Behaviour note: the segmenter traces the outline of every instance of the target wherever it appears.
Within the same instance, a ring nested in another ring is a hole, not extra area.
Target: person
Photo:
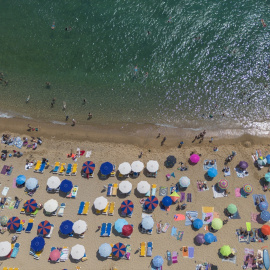
[[[148,35],[150,35],[152,33],[149,31],[147,31]]]
[[[143,152],[140,152],[140,155],[137,157],[141,158],[143,154]]]
[[[51,83],[47,81],[46,83],[46,87],[49,88],[50,88],[51,84]]]
[[[68,121],[69,117],[70,116],[66,115],[66,121]]]
[[[228,223],[228,219],[224,219],[226,220],[223,220],[223,225],[227,224]]]
[[[213,138],[212,136],[209,142],[212,143],[213,142]]]
[[[148,72],[146,72],[144,76],[146,78],[148,78]]]
[[[164,137],[161,143],[161,147],[163,145],[166,140],[166,137]]]
[[[137,64],[134,68],[134,75],[137,75],[138,69]]]
[[[76,122],[75,119],[72,119],[72,126],[75,126]]]
[[[191,214],[187,214],[187,216],[192,223],[194,220],[190,215]]]
[[[158,133],[158,136],[155,138],[159,138],[161,135],[161,133]]]
[[[88,120],[92,118],[92,115],[89,111],[88,116]]]
[[[86,99],[84,97],[83,102],[83,104],[86,104]]]
[[[181,148],[184,143],[185,142],[181,141],[178,146],[178,148]]]
[[[55,28],[55,22],[53,22],[51,28],[53,31]]]
[[[213,149],[214,152],[218,151],[218,148],[215,146]]]
[[[54,104],[53,100],[51,103],[51,108],[53,108]]]
[[[11,239],[12,244],[13,243],[17,241],[18,236],[17,235],[13,235]]]
[[[172,17],[170,17],[169,16],[168,23],[171,23],[172,21]]]
[[[261,18],[261,22],[264,28],[265,27],[267,26],[264,20],[262,19]]]

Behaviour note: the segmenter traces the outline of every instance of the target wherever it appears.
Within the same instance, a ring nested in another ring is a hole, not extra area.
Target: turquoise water
[[[1,44],[0,69],[8,82],[8,86],[0,85],[2,96],[0,103],[2,113],[51,121],[65,121],[65,114],[81,123],[87,123],[87,113],[92,111],[94,118],[90,121],[108,124],[115,122],[148,123],[186,127],[208,126],[213,128],[228,127],[237,127],[244,128],[253,126],[255,121],[260,128],[268,129],[269,109],[269,66],[270,61],[269,48],[270,7],[267,2],[249,1],[200,1],[196,0],[182,1],[141,1],[137,0],[97,1],[29,1],[8,1],[0,0],[0,16],[1,20],[0,35]],[[63,100],[67,105],[66,111],[61,110]],[[269,26],[263,27],[261,21],[262,17]],[[56,102],[52,109],[50,103],[55,96]],[[45,82],[51,82],[51,87],[47,90]],[[29,104],[24,102],[30,94]],[[55,31],[50,28],[55,21]],[[66,27],[71,27],[72,31],[65,31]],[[134,69],[135,65],[138,69],[136,75]],[[84,97],[87,102],[82,105]],[[210,113],[214,118],[209,118]]]

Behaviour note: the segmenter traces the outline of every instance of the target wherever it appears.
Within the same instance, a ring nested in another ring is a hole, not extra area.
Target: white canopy
[[[46,203],[45,201],[44,207],[45,211],[51,213],[57,210],[58,206],[58,202],[56,200],[52,199],[48,200]]]
[[[50,176],[52,177],[48,178],[47,182],[47,186],[52,189],[56,189],[60,186],[61,180],[60,181],[59,177],[55,176]]]
[[[143,218],[142,221],[142,226],[145,230],[149,230],[153,228],[154,224],[154,221],[152,217],[148,216],[147,216]]]
[[[131,171],[131,166],[128,162],[124,162],[120,164],[118,168],[119,172],[123,175],[129,174]]]
[[[5,242],[0,242],[0,257],[4,257],[8,255],[10,253],[11,249],[11,243],[7,241],[3,241]]]
[[[94,205],[97,210],[102,210],[106,208],[108,201],[105,197],[101,196],[97,198],[96,198],[94,202]]]
[[[147,164],[147,169],[150,173],[154,173],[158,171],[159,167],[159,166],[158,162],[153,160],[149,160]]]
[[[140,161],[134,161],[131,165],[131,167],[132,171],[138,173],[142,171],[144,167],[144,164]]]
[[[73,259],[78,260],[79,260],[84,256],[85,252],[85,247],[82,245],[76,244],[78,245],[73,246],[71,250],[71,253],[70,253]]]
[[[87,224],[86,222],[82,220],[80,220],[76,221],[73,225],[72,230],[75,232],[73,233],[80,234],[81,234],[85,232],[87,228]]]
[[[137,189],[139,193],[144,194],[146,194],[150,189],[150,184],[146,181],[140,181],[137,185]]]
[[[128,181],[122,181],[119,185],[119,190],[123,193],[129,193],[132,189],[132,184]]]

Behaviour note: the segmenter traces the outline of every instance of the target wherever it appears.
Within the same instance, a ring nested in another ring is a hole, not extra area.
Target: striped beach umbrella
[[[28,200],[24,203],[24,206],[23,206],[26,212],[30,213],[35,211],[37,207],[37,203],[36,200],[32,199]]]
[[[87,161],[83,164],[82,168],[83,172],[87,174],[92,173],[93,173],[93,172],[95,168],[95,164],[91,161]]]
[[[158,205],[158,198],[155,196],[152,196],[148,197],[145,201],[144,205],[146,209],[150,210],[154,210]]]
[[[122,213],[124,213],[128,215],[132,213],[134,208],[134,206],[133,202],[129,200],[126,200],[122,202],[121,205],[121,209]]]
[[[49,234],[51,229],[51,225],[49,221],[45,220],[45,221],[40,222],[38,226],[38,234],[41,235],[45,236],[45,235]]]
[[[71,191],[73,187],[73,185],[71,181],[66,179],[62,181],[59,188],[61,189],[59,190],[65,193],[67,193]]]
[[[101,174],[105,175],[109,175],[113,170],[113,164],[109,162],[104,162],[106,163],[102,163],[100,167],[100,170]]]
[[[8,221],[8,217],[6,216],[2,216],[1,219],[1,224],[2,226],[6,226]]]
[[[20,219],[17,217],[13,217],[9,219],[7,223],[7,226],[8,230],[13,231],[15,231],[19,228],[20,224]]]
[[[43,237],[39,236],[35,237],[31,242],[31,247],[33,250],[33,251],[37,252],[42,250],[43,249],[45,245],[45,241]]]
[[[180,198],[180,196],[175,190],[173,193],[169,195],[174,203]]]
[[[126,246],[122,243],[118,243],[114,245],[112,249],[112,252],[114,256],[120,258],[124,256],[126,252]]]
[[[243,186],[243,191],[247,194],[251,194],[253,190],[252,186],[248,184],[247,184]]]
[[[257,161],[258,165],[263,166],[265,166],[267,163],[267,159],[263,157],[260,157]]]
[[[229,184],[228,185],[228,181],[224,179],[221,179],[218,183],[218,187],[221,189],[227,189]]]

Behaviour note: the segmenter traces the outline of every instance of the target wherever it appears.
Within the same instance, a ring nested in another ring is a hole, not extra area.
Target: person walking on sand
[[[161,147],[165,142],[166,140],[166,137],[164,137],[161,143]]]
[[[89,111],[88,115],[88,119],[89,121],[92,117],[92,115]]]
[[[72,119],[72,126],[75,126],[76,122],[75,119]]]

